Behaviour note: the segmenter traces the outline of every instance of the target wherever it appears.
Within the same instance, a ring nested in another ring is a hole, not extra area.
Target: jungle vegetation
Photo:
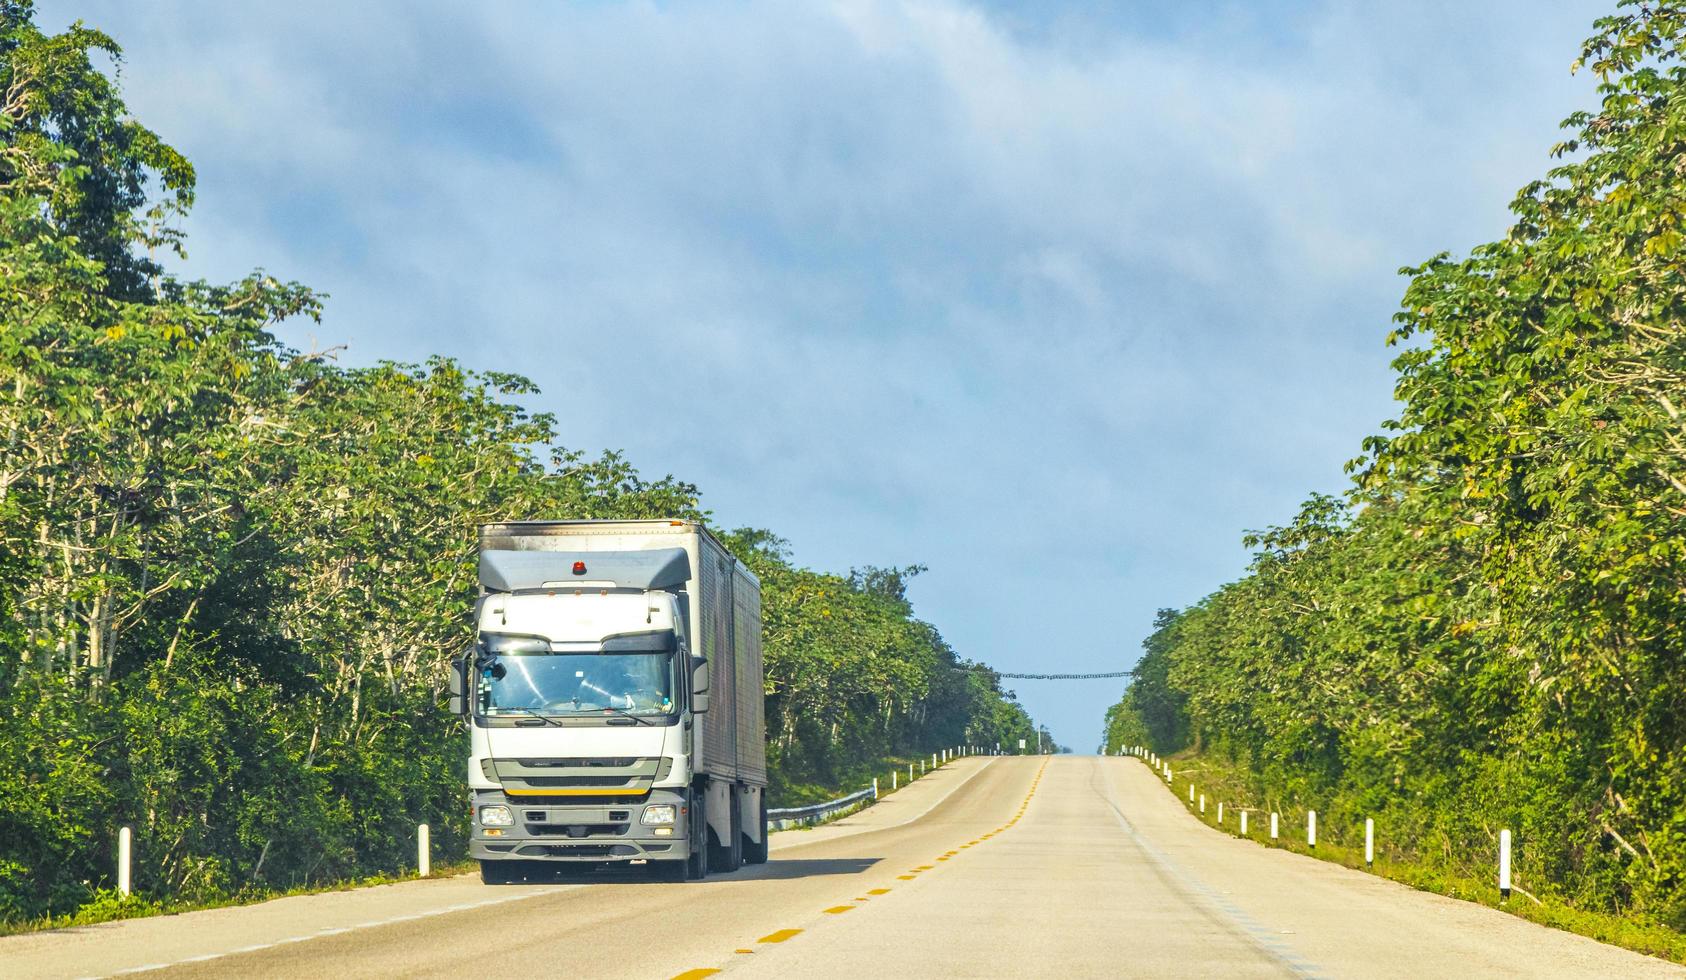
[[[1458,258],[1443,253],[1403,271],[1409,280],[1393,332],[1399,417],[1364,443],[1344,496],[1312,496],[1290,523],[1247,536],[1256,553],[1246,575],[1186,609],[1161,612],[1131,688],[1108,715],[1108,747],[1144,743],[1163,753],[1191,751],[1243,767],[1260,804],[1317,808],[1327,826],[1355,826],[1374,816],[1389,842],[1414,860],[1488,878],[1500,827],[1517,833],[1519,885],[1584,908],[1686,929],[1686,373],[1686,4],[1648,0],[1600,20],[1575,66],[1599,79],[1598,107],[1568,116],[1554,166],[1516,195],[1509,233]]]
[[[160,136],[129,116],[108,67],[121,56],[115,40],[80,23],[55,36],[37,28],[29,0],[0,0],[0,922],[75,911],[111,887],[116,828],[134,827],[136,892],[172,902],[294,887],[407,868],[417,822],[430,822],[442,854],[462,853],[467,814],[461,724],[442,710],[447,660],[469,642],[476,524],[513,518],[706,517],[697,486],[670,476],[649,480],[613,451],[594,458],[560,447],[557,420],[520,407],[536,390],[524,377],[440,359],[343,367],[330,352],[293,350],[276,338],[278,324],[319,317],[324,296],[261,270],[227,285],[179,279],[163,261],[186,247],[178,222],[194,201],[194,167]],[[1032,723],[992,674],[961,661],[932,626],[917,620],[902,588],[911,568],[829,575],[796,567],[776,535],[748,529],[726,536],[765,581],[770,746],[776,786],[832,787],[875,759],[1022,737]]]

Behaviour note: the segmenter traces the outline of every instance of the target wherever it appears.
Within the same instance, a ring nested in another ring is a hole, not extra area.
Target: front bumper
[[[470,857],[476,860],[529,860],[563,862],[621,862],[637,860],[680,861],[690,856],[689,844],[685,835],[685,796],[678,791],[655,789],[641,799],[615,802],[565,803],[511,799],[500,791],[479,790],[474,793],[474,825],[469,847]],[[642,824],[643,808],[656,804],[674,804],[678,817],[669,836],[657,836],[657,828]],[[494,804],[508,805],[515,819],[511,827],[487,828],[478,824],[479,807]]]

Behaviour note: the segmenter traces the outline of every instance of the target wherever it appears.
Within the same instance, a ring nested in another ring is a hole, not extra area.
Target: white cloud
[[[517,6],[297,4],[250,10],[203,0],[135,6],[112,1],[76,7],[128,48],[123,80],[135,113],[179,145],[201,168],[192,269],[226,279],[257,263],[333,294],[322,342],[350,341],[355,357],[417,359],[436,351],[534,376],[572,446],[625,448],[642,467],[699,481],[723,521],[769,525],[796,542],[800,559],[823,566],[929,562],[914,597],[965,653],[1007,669],[1127,662],[1157,606],[1188,603],[1240,570],[1239,530],[1286,518],[1306,490],[1339,486],[1341,463],[1389,409],[1384,333],[1399,291],[1396,266],[1499,235],[1511,191],[1543,169],[1555,121],[1588,96],[1565,69],[1598,4],[1547,16],[1520,0],[1472,12],[1459,5],[1304,4],[1267,17],[1233,5],[1230,17],[1089,23],[1079,8],[1007,15],[956,1]],[[1068,741],[1087,748],[1115,691],[1025,689],[1026,700]],[[1116,639],[1094,644],[1095,617],[1118,625]]]

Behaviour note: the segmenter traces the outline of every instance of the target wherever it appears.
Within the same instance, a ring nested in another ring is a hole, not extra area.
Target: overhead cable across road
[[[994,672],[999,678],[1020,679],[1053,680],[1075,680],[1116,678],[1133,676],[1133,670],[1097,673],[1074,673],[1040,674]],[[989,670],[981,667],[972,669]]]

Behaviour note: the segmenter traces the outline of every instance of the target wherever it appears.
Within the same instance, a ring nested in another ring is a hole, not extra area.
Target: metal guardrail
[[[869,786],[862,790],[834,800],[802,807],[768,809],[767,814],[770,829],[781,830],[818,822],[825,818],[845,811],[859,808],[875,797],[875,787]]]

